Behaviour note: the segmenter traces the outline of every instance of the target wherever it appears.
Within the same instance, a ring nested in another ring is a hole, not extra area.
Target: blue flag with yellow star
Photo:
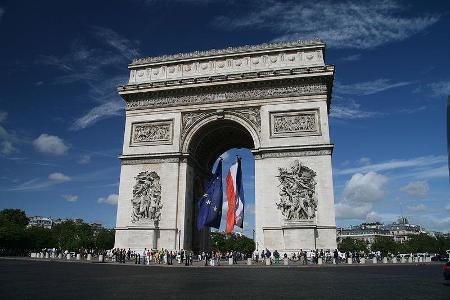
[[[198,204],[199,212],[197,220],[197,229],[200,230],[206,227],[213,227],[219,229],[221,220],[222,209],[223,199],[222,176],[222,160],[220,159],[217,166],[212,178],[211,179],[203,196],[198,200]]]

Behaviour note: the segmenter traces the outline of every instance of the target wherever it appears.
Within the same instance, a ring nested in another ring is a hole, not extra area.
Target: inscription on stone
[[[144,145],[167,144],[172,144],[172,133],[173,123],[172,119],[167,121],[157,121],[137,123],[132,123],[131,143],[130,141],[131,146]]]
[[[319,115],[317,110],[310,111],[295,111],[289,112],[271,113],[271,137],[301,136],[314,135],[320,135],[320,130]]]

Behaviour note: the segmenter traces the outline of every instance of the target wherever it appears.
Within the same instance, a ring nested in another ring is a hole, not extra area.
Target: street
[[[323,299],[449,299],[450,286],[443,281],[442,268],[441,264],[423,265],[407,265],[300,267],[195,267],[140,266],[91,263],[73,263],[48,261],[10,260],[0,259],[0,288],[3,299],[52,299],[56,298],[75,299],[137,299],[155,297],[163,299]]]

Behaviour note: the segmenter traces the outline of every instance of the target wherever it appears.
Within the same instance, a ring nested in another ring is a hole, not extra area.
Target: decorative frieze
[[[127,110],[132,110],[150,108],[157,108],[179,106],[184,105],[205,104],[251,100],[280,98],[283,97],[291,97],[323,94],[327,94],[327,84],[324,82],[305,80],[291,81],[282,83],[274,82],[267,85],[246,85],[219,87],[212,89],[205,88],[191,89],[186,89],[180,92],[168,93],[158,92],[148,93],[126,94],[122,95],[126,101]]]
[[[292,151],[280,150],[278,152],[274,151],[268,151],[266,152],[262,151],[255,153],[254,154],[255,159],[274,158],[295,157],[314,156],[318,156],[331,155],[332,153],[332,148],[327,148],[329,149],[309,149]]]
[[[275,112],[270,113],[270,130],[271,138],[283,137],[302,136],[319,135],[321,134],[320,125],[319,115],[320,115],[318,110],[300,110],[298,111]]]
[[[131,128],[131,137],[130,146],[154,145],[161,144],[172,144],[173,134],[173,120],[165,120],[161,121],[154,121],[146,122],[132,123]]]

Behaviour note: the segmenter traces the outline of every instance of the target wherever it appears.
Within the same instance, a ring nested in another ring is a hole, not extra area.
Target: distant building
[[[369,247],[373,244],[377,237],[392,237],[389,231],[382,228],[383,225],[379,223],[364,223],[357,226],[352,226],[349,228],[338,228],[337,231],[338,242],[341,242],[345,238],[352,238],[352,239],[364,241],[368,243]]]
[[[337,234],[338,242],[342,241],[345,238],[349,238],[366,241],[370,247],[377,237],[389,237],[394,239],[394,241],[402,243],[410,239],[412,235],[417,235],[423,233],[427,233],[420,225],[409,224],[408,218],[402,217],[395,222],[385,225],[379,222],[371,223],[362,223],[361,225],[351,226],[348,228],[337,228]]]
[[[50,229],[52,228],[53,222],[51,218],[44,217],[40,216],[31,216],[33,217],[29,217],[29,222],[28,227],[36,226],[45,228]]]
[[[409,240],[411,236],[420,234],[424,233],[428,233],[419,225],[409,224],[408,218],[404,217],[400,217],[398,221],[388,225],[384,225],[385,229],[389,230],[394,239],[394,241],[402,243]]]

